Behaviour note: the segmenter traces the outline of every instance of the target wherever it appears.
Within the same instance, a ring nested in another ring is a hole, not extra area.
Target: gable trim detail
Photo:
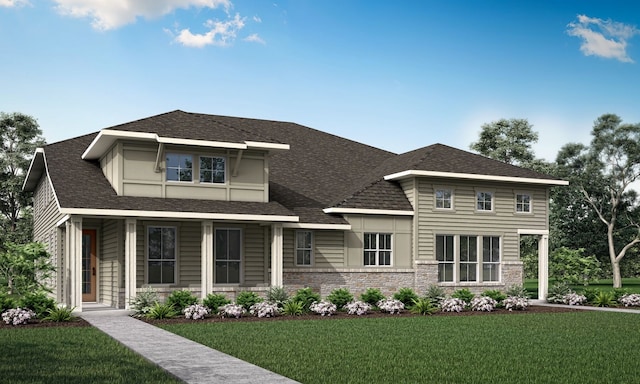
[[[351,225],[347,224],[327,224],[305,223],[283,223],[283,228],[307,229],[326,230],[351,230]]]
[[[323,209],[323,212],[329,214],[363,214],[382,215],[405,216],[414,216],[415,212],[414,211],[394,210],[373,209],[351,208],[347,208],[331,207]]]
[[[508,182],[534,184],[547,185],[569,185],[569,182],[565,180],[547,179],[542,179],[519,177],[506,176],[488,175],[462,173],[418,170],[408,170],[384,176],[384,180],[398,180],[413,177],[418,177],[422,176],[427,177],[433,177],[448,178],[491,181]]]

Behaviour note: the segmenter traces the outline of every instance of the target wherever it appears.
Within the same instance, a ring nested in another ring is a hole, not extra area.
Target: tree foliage
[[[24,244],[6,243],[4,247],[4,251],[0,252],[0,293],[23,295],[29,292],[35,292],[43,290],[49,290],[45,283],[51,278],[52,273],[55,269],[51,263],[50,257],[42,243],[35,242]]]
[[[531,145],[538,141],[538,133],[534,131],[532,125],[525,119],[501,119],[496,121],[482,125],[479,140],[470,145],[471,149],[483,155],[506,163],[526,166],[526,164],[535,161],[535,156]]]
[[[591,282],[596,282],[600,274],[600,263],[596,257],[591,255],[587,256],[584,255],[584,249],[571,249],[564,247],[560,247],[551,253],[550,264],[550,268],[549,272],[550,276],[560,282],[571,284],[578,284],[587,285]]]

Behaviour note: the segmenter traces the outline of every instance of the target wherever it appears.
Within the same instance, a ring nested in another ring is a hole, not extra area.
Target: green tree
[[[538,133],[532,130],[532,125],[525,119],[502,119],[482,125],[479,140],[471,144],[470,148],[485,156],[510,164],[526,166],[527,163],[533,162],[535,158],[533,150],[531,146],[538,141]]]
[[[570,284],[581,284],[586,286],[591,282],[597,281],[600,271],[600,263],[595,256],[584,256],[584,249],[571,249],[564,247],[560,247],[551,254],[550,263],[550,277],[554,278],[558,281]]]
[[[50,261],[50,257],[42,243],[35,242],[24,244],[6,243],[4,246],[5,250],[0,253],[0,293],[4,292],[10,295],[16,294],[23,295],[29,292],[36,292],[42,290],[47,290],[46,282],[50,279],[55,268]]]
[[[556,161],[562,176],[570,180],[581,200],[572,206],[584,212],[584,218],[594,219],[587,212],[587,207],[595,213],[595,217],[606,227],[607,248],[613,276],[613,286],[619,288],[621,284],[620,262],[630,250],[640,242],[640,211],[637,193],[629,186],[640,177],[640,124],[622,124],[622,120],[614,114],[604,114],[596,120],[592,132],[592,140],[589,147],[573,143],[565,145],[559,153]]]

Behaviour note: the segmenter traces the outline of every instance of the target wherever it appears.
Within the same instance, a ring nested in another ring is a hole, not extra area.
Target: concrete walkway
[[[634,309],[621,308],[603,307],[597,307],[582,305],[574,305],[554,304],[550,304],[543,300],[530,300],[530,304],[536,306],[540,306],[555,307],[572,309],[610,312],[629,313],[640,314],[640,310]]]
[[[128,311],[109,308],[98,304],[85,305],[80,316],[97,328],[150,361],[186,383],[225,383],[229,384],[260,383],[268,384],[297,382],[259,367],[151,325],[130,317]]]

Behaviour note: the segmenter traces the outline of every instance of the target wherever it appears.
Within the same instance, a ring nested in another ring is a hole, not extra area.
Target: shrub
[[[131,307],[134,312],[134,317],[140,317],[145,316],[151,309],[159,300],[157,292],[152,288],[148,287],[142,291],[137,293],[135,297],[129,300]]]
[[[371,305],[365,302],[361,301],[352,301],[354,302],[347,303],[344,307],[349,315],[357,315],[359,316],[367,314],[371,309],[372,307]]]
[[[439,309],[430,299],[426,298],[419,298],[418,300],[414,300],[411,310],[411,312],[415,314],[426,315],[430,315],[438,311]]]
[[[236,304],[227,304],[222,306],[218,308],[219,314],[223,317],[232,317],[239,318],[246,312],[243,306]]]
[[[46,316],[48,310],[56,308],[56,303],[54,299],[48,297],[46,293],[41,291],[42,292],[29,293],[22,297],[19,301],[19,307],[32,310],[36,315],[36,317],[41,318]]]
[[[557,283],[550,288],[548,293],[547,302],[552,303],[560,303],[560,304],[564,303],[564,296],[572,292],[568,284],[566,283]]]
[[[403,302],[399,300],[395,299],[385,299],[378,301],[377,306],[382,312],[386,312],[392,314],[399,314],[405,307]]]
[[[310,305],[321,300],[320,295],[314,292],[309,286],[305,288],[299,289],[296,293],[292,298],[293,301],[301,302],[303,306],[303,311],[308,312],[310,309]]]
[[[175,310],[174,306],[167,303],[162,304],[157,301],[150,309],[145,316],[150,319],[167,319],[172,318],[180,314]]]
[[[216,314],[218,313],[218,309],[222,306],[231,303],[231,300],[227,299],[225,295],[221,294],[215,294],[209,293],[203,300],[203,305],[209,308],[210,312]]]
[[[385,299],[385,297],[378,288],[368,288],[365,292],[361,294],[360,298],[363,302],[367,303],[372,306],[376,306],[378,302]]]
[[[578,294],[574,292],[571,292],[563,296],[562,302],[563,304],[574,305],[583,305],[586,301],[586,297],[583,295]]]
[[[463,299],[457,298],[448,298],[444,300],[443,300],[441,304],[441,310],[444,312],[462,312],[466,305],[466,304]]]
[[[452,298],[456,298],[460,299],[465,302],[465,306],[469,305],[475,296],[469,289],[463,288],[465,289],[459,289],[453,292],[451,296]]]
[[[194,320],[203,319],[210,313],[210,309],[207,306],[199,304],[194,304],[185,308],[183,312],[186,319],[192,319]]]
[[[175,311],[179,313],[183,313],[184,309],[190,306],[198,303],[198,299],[191,291],[187,290],[176,290],[171,292],[167,298],[165,303],[174,307]]]
[[[327,297],[328,301],[336,305],[337,308],[342,308],[349,302],[353,301],[353,296],[348,289],[344,288],[339,288],[333,290]]]
[[[600,290],[595,288],[585,288],[582,293],[586,298],[587,302],[592,303],[593,303]]]
[[[267,293],[267,302],[277,303],[278,307],[282,307],[284,303],[288,300],[288,295],[284,287],[272,286]]]
[[[618,301],[626,307],[633,306],[640,306],[640,294],[627,294],[623,296],[618,300]]]
[[[501,302],[507,297],[504,293],[499,290],[485,290],[482,294],[481,296],[485,296],[491,298],[497,302],[497,306],[501,306]]]
[[[613,292],[607,291],[601,291],[596,294],[596,295],[593,301],[593,304],[599,307],[608,307],[614,304],[615,303],[614,296]],[[585,296],[585,301],[587,300]]]
[[[75,307],[69,308],[65,306],[58,306],[54,309],[50,309],[47,311],[47,315],[43,320],[55,322],[68,322],[72,320],[73,316],[72,314]]]
[[[612,290],[614,300],[617,301],[623,296],[629,293],[628,289],[624,288],[614,288],[613,291]]]
[[[303,314],[304,312],[304,307],[303,303],[290,299],[283,304],[282,312],[284,315],[291,316],[299,316]]]
[[[256,316],[260,318],[269,317],[275,317],[280,311],[280,309],[276,303],[264,302],[258,302],[260,303],[253,304],[250,308],[249,313]]]
[[[15,309],[10,309],[2,313],[2,320],[7,324],[18,325],[27,324],[29,320],[36,317],[35,312],[29,309],[17,308],[13,308]]]
[[[601,272],[600,263],[595,256],[583,256],[584,249],[571,249],[564,247],[556,249],[550,256],[549,265],[549,276],[559,281],[571,284],[577,284],[588,285],[588,283],[596,281]]]
[[[0,292],[0,313],[1,313],[9,309],[14,308],[15,304],[15,301],[7,294]]]
[[[315,313],[324,316],[330,316],[335,313],[337,309],[336,305],[330,302],[326,301],[322,301],[318,302],[314,302],[310,307],[310,310]]]
[[[246,310],[244,311],[249,311],[251,307],[255,304],[263,301],[263,299],[254,292],[248,291],[243,291],[238,294],[236,300],[236,304],[241,306]]]
[[[405,308],[410,308],[413,304],[414,300],[418,300],[419,298],[417,294],[415,293],[413,289],[409,288],[400,288],[398,292],[396,292],[393,296],[394,299],[401,301],[404,305]]]
[[[517,296],[508,296],[507,298],[503,300],[504,308],[510,311],[514,310],[526,310],[529,304],[528,302],[528,298],[527,297]]]
[[[506,296],[518,297],[530,299],[530,293],[521,285],[511,285],[506,291]]]
[[[490,312],[494,310],[497,304],[496,300],[488,296],[479,296],[481,297],[476,297],[472,299],[470,305],[472,311],[479,311]]]
[[[444,290],[440,287],[436,285],[430,285],[427,290],[425,296],[425,298],[429,300],[433,305],[440,306],[441,302],[445,299],[445,294]]]

